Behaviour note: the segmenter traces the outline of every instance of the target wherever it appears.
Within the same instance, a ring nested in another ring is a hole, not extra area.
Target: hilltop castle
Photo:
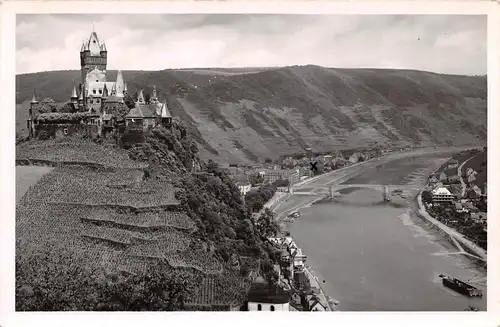
[[[171,123],[172,118],[166,102],[161,103],[157,96],[156,86],[154,87],[149,101],[147,104],[141,89],[134,107],[130,109],[126,106],[124,99],[128,94],[127,85],[124,80],[122,72],[118,71],[116,81],[108,81],[106,72],[107,66],[107,49],[105,43],[99,40],[97,33],[93,30],[88,39],[82,42],[80,53],[81,79],[78,89],[74,86],[68,103],[71,107],[73,113],[86,113],[85,120],[71,118],[70,122],[68,116],[60,117],[54,116],[49,120],[34,116],[33,109],[39,104],[34,94],[30,104],[28,126],[31,136],[37,136],[37,132],[49,125],[54,134],[71,134],[81,128],[81,122],[85,124],[87,132],[103,136],[115,127],[117,122],[124,122],[127,128],[141,129],[147,131],[158,125],[167,125]]]

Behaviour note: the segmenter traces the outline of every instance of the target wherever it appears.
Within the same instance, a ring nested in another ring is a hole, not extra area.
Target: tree
[[[274,182],[274,186],[279,187],[285,187],[289,186],[289,180],[287,179],[280,179]]]
[[[137,92],[136,91],[133,95],[127,94],[124,98],[124,102],[129,109],[131,109],[135,107],[135,103],[138,96]]]
[[[16,260],[16,310],[21,311],[134,311],[138,310],[155,311],[168,311],[184,309],[184,301],[194,290],[200,280],[198,274],[181,270],[172,270],[166,263],[160,262],[154,263],[148,266],[145,271],[134,275],[125,276],[118,273],[108,272],[98,266],[91,265],[84,255],[71,252],[61,247],[57,247],[36,253],[26,257],[19,256]]]
[[[265,239],[276,236],[279,231],[279,226],[275,219],[273,212],[269,209],[267,207],[261,215],[260,215],[255,224],[257,228],[257,233]]]
[[[211,159],[210,158],[207,164],[207,172],[211,173],[215,173],[216,172],[218,168],[218,164]]]
[[[264,180],[264,177],[261,175],[257,173],[249,176],[249,180],[252,186],[255,186],[259,184],[262,184]]]
[[[432,200],[432,196],[430,192],[426,190],[425,189],[422,193],[422,199],[424,203],[430,203]]]
[[[37,114],[48,113],[57,112],[58,110],[57,105],[53,99],[49,98],[45,98],[33,108],[35,109],[35,112],[39,113]]]
[[[72,113],[76,111],[72,103],[68,102],[67,101],[64,105],[59,108],[58,112],[63,113]]]

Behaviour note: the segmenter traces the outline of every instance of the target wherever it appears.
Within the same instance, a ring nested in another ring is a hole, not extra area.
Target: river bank
[[[325,294],[334,294],[341,304],[342,311],[413,311],[417,310],[432,311],[461,311],[472,305],[484,311],[486,307],[485,300],[467,298],[456,294],[443,287],[441,281],[437,276],[441,273],[447,273],[463,280],[483,281],[485,276],[465,257],[455,255],[457,251],[450,248],[455,245],[446,240],[446,234],[440,234],[438,229],[422,218],[415,218],[410,209],[418,213],[417,198],[418,191],[406,198],[407,206],[393,206],[389,204],[370,204],[380,198],[380,192],[367,190],[354,190],[347,194],[342,194],[341,201],[310,205],[319,197],[303,195],[290,197],[275,209],[280,216],[299,210],[302,216],[291,225],[291,235],[308,256],[307,263],[314,267],[315,274],[328,283],[321,284]],[[379,171],[368,168],[363,181],[351,182],[355,184],[389,184],[410,183],[423,188],[429,173],[449,157],[442,155],[436,158],[423,158],[386,165]],[[317,187],[341,176],[331,176],[311,184]]]
[[[464,252],[464,254],[474,255],[485,262],[487,257],[487,252],[483,249],[478,246],[457,231],[447,226],[431,216],[427,211],[423,203],[422,198],[422,193],[420,192],[417,198],[417,200],[419,211],[419,215],[437,227],[448,235],[449,235],[452,240],[456,239],[456,240],[464,245],[471,253],[466,253],[464,248],[459,244],[454,243],[457,245],[459,251]]]

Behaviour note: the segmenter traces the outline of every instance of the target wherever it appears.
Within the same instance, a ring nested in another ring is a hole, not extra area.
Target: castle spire
[[[33,95],[32,99],[30,103],[33,104],[39,103],[38,102],[36,99],[36,92],[37,91],[33,90]]]
[[[76,90],[76,86],[74,84],[71,97],[72,101],[73,99],[77,99],[78,98]]]
[[[157,94],[156,87],[154,84],[153,88],[152,99],[157,99]]]
[[[116,83],[116,96],[121,97],[125,96],[124,95],[124,81],[123,76],[121,70],[118,70],[117,74]]]
[[[108,96],[108,90],[106,84],[105,84],[103,89],[103,93],[102,98],[107,98]]]
[[[144,96],[143,94],[143,90],[141,89],[139,94],[138,96],[137,103],[141,104],[145,104]]]

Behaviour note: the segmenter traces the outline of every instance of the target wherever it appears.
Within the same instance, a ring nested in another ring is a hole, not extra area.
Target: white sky
[[[486,73],[486,16],[428,15],[245,15],[158,14],[113,15],[40,14],[36,15],[17,15],[16,30],[16,74],[54,70],[79,69],[79,51],[83,39],[88,38],[94,21],[99,38],[106,42],[108,53],[108,69],[137,70],[159,70],[171,68],[240,67],[262,67],[312,64],[329,67],[345,67],[394,68],[423,70],[444,73],[473,75]]]

